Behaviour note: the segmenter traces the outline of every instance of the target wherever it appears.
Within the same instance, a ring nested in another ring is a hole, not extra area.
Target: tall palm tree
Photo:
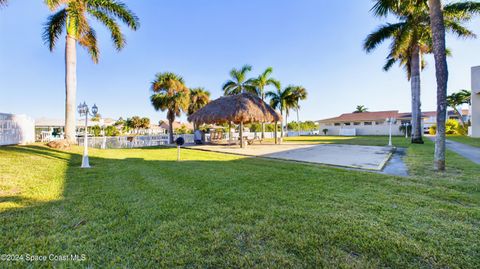
[[[188,108],[188,115],[191,115],[197,111],[202,108],[210,102],[210,92],[206,90],[203,88],[192,88],[194,89],[190,89],[190,102]],[[194,129],[198,129],[198,126],[195,126],[195,122],[194,124]]]
[[[180,116],[182,112],[187,112],[188,110],[190,99],[190,94],[189,90],[185,85],[184,79],[179,75],[169,72],[157,73],[151,84],[151,89],[154,93],[150,98],[152,104],[157,111],[159,110],[163,111],[167,110],[167,119],[169,122],[169,143],[173,144],[173,123],[175,120],[176,116]]]
[[[423,55],[432,52],[432,33],[430,29],[430,21],[429,10],[426,1],[414,0],[393,1],[391,0],[378,0],[372,9],[375,15],[380,16],[385,16],[390,13],[398,18],[399,22],[392,24],[386,24],[381,26],[373,33],[368,36],[364,44],[365,51],[370,52],[387,39],[391,39],[392,43],[384,70],[388,71],[397,62],[406,69],[407,76],[411,83],[412,103],[412,143],[424,143],[422,139],[420,89],[421,89],[420,78],[421,69],[425,66],[423,59]],[[478,12],[475,8],[449,4],[450,14],[444,18],[448,30],[460,37],[475,37],[473,33],[461,24],[470,20],[473,13]]]
[[[281,137],[285,136],[284,135],[284,130],[283,132],[284,127],[283,122],[283,115],[285,115],[285,120],[288,124],[288,119],[289,109],[293,108],[295,103],[295,100],[292,89],[293,89],[293,86],[289,86],[283,89],[277,89],[274,91],[267,91],[266,96],[270,98],[270,106],[275,109],[279,110],[281,115],[282,115]]]
[[[65,75],[66,102],[65,107],[65,131],[66,139],[72,142],[75,141],[75,124],[76,92],[77,88],[76,77],[76,47],[77,43],[88,51],[94,63],[98,63],[99,55],[99,50],[97,44],[96,32],[91,26],[90,22],[87,17],[88,15],[107,27],[110,32],[115,48],[119,51],[125,46],[126,42],[116,18],[127,25],[130,29],[135,30],[139,27],[139,20],[134,13],[130,10],[121,2],[114,0],[44,0],[51,11],[57,11],[53,15],[49,16],[45,25],[43,35],[44,42],[49,44],[49,49],[53,51],[59,38],[65,30],[66,34],[65,57],[65,66],[66,70]]]
[[[300,101],[305,100],[307,100],[306,99],[308,95],[306,88],[305,88],[302,86],[290,86],[292,91],[293,106],[292,108],[296,110],[297,118],[297,122],[299,127],[301,126],[300,123],[299,117]]]
[[[269,86],[273,86],[277,89],[280,89],[280,83],[279,81],[275,79],[270,77],[273,71],[273,67],[268,67],[267,69],[256,78],[255,77],[252,81],[253,86],[256,88],[257,93],[262,100],[263,101],[265,101],[265,88]],[[261,124],[261,139],[265,138],[265,124],[263,121]]]
[[[8,0],[0,0],[0,7],[5,6],[8,4]]]
[[[462,115],[458,109],[458,107],[464,104],[470,104],[471,102],[471,92],[466,90],[461,90],[461,91],[454,93],[450,94],[447,98],[447,102],[448,106],[452,107],[455,112],[459,118],[459,119],[463,126],[467,126],[464,120]]]
[[[368,110],[368,108],[363,105],[358,105],[357,104],[356,109],[353,113],[360,113],[367,112]]]
[[[433,51],[435,62],[437,89],[437,113],[436,117],[437,121],[437,127],[435,143],[434,162],[434,169],[437,171],[445,171],[446,167],[446,160],[445,156],[446,148],[446,125],[447,103],[446,98],[447,94],[448,72],[448,67],[446,57],[447,52],[446,47],[445,32],[444,11],[442,5],[441,0],[428,0],[431,27],[433,39]]]
[[[249,65],[244,65],[241,69],[237,69],[233,68],[230,72],[231,79],[224,84],[222,88],[225,96],[230,95],[240,94],[241,93],[248,92],[256,94],[256,89],[253,83],[253,79],[247,79],[247,75],[253,68]]]

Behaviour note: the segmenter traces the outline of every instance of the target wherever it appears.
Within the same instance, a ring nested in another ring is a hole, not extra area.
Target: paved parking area
[[[290,144],[274,145],[271,144],[267,145],[250,145],[243,149],[238,146],[204,145],[189,146],[188,148],[202,150],[241,155],[279,159],[338,166],[363,169],[380,171],[388,161],[392,152],[390,147],[366,146],[330,144]]]

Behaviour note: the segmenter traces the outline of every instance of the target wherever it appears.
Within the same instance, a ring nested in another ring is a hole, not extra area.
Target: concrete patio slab
[[[392,148],[388,147],[369,146],[347,145],[317,144],[291,144],[273,145],[252,145],[242,149],[238,146],[204,145],[188,146],[188,148],[193,149],[210,151],[247,156],[261,157],[277,159],[329,165],[353,168],[380,171],[388,161],[392,153]]]

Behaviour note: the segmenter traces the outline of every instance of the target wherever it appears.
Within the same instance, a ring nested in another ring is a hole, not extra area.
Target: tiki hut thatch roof
[[[211,102],[204,107],[188,117],[188,120],[197,124],[202,124],[225,123],[232,122],[236,124],[242,123],[263,122],[273,122],[281,120],[281,116],[271,107],[255,95],[248,93],[243,93],[236,95],[221,97]]]

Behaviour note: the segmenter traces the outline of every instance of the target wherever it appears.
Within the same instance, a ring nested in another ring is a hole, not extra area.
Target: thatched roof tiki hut
[[[189,122],[193,122],[197,125],[204,124],[218,124],[229,123],[240,124],[240,143],[241,147],[244,147],[243,127],[244,124],[256,122],[264,122],[269,123],[281,121],[281,116],[272,108],[258,97],[249,93],[241,93],[241,94],[229,96],[221,97],[211,102],[204,107],[188,117]],[[275,142],[277,142],[277,132],[275,132]]]

